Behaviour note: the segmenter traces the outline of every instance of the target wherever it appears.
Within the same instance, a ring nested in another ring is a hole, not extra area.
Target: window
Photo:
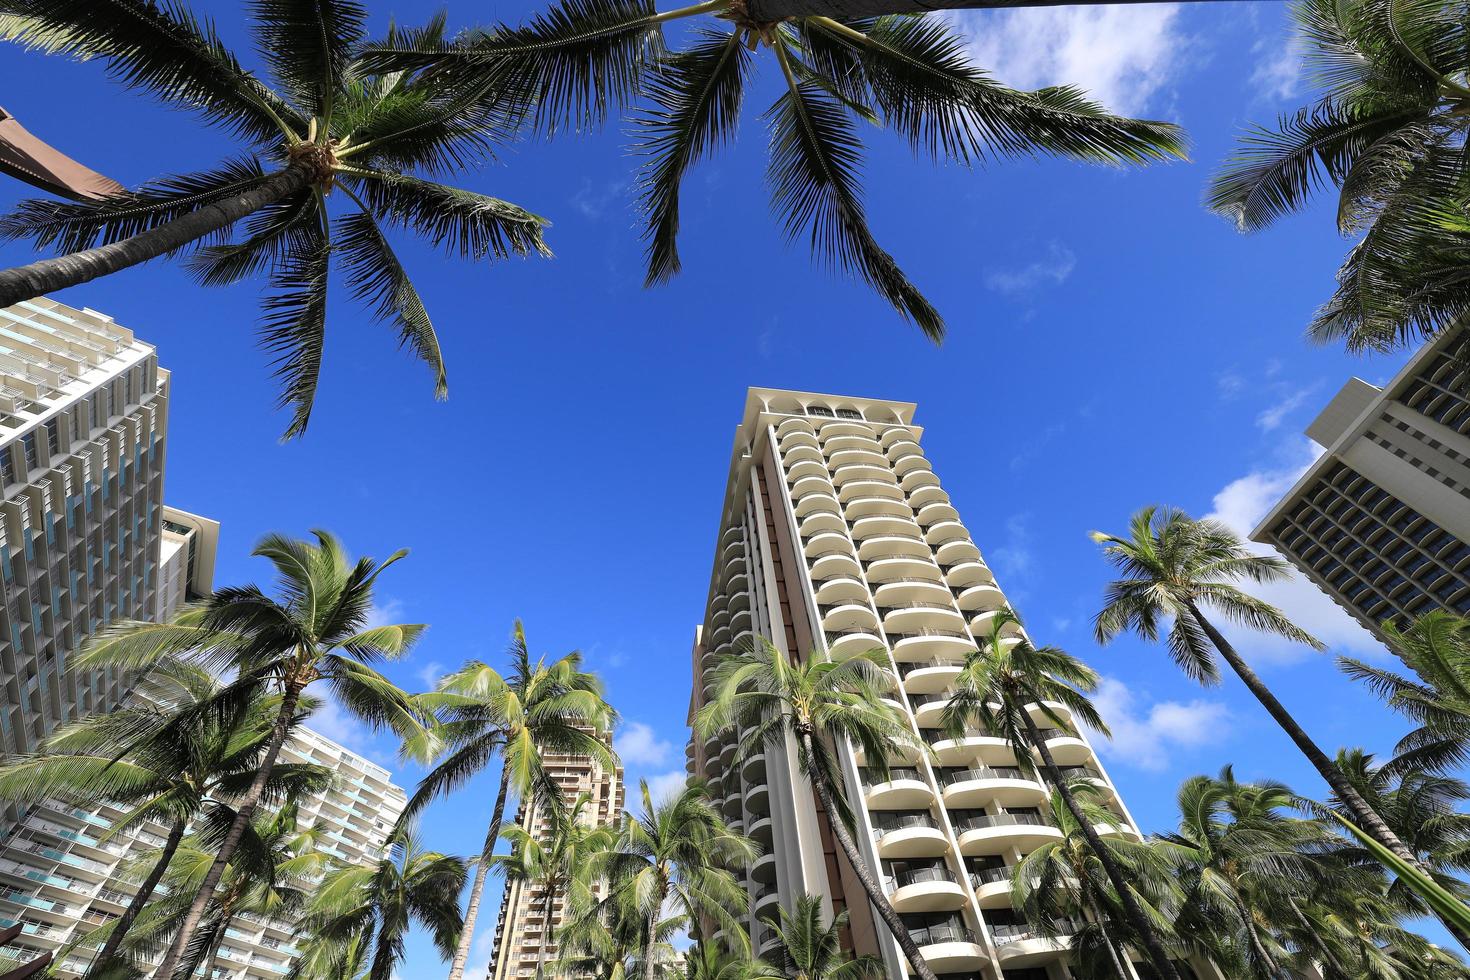
[[[16,481],[16,473],[11,448],[10,446],[0,447],[0,476],[3,476],[3,483],[8,484]]]
[[[36,438],[34,430],[24,433],[21,439],[25,462],[28,470],[37,467],[37,458]]]
[[[807,407],[806,411],[809,416],[833,417],[832,410],[824,406],[813,405]]]
[[[48,453],[53,456],[58,455],[61,449],[60,443],[59,426],[57,419],[53,418],[44,423],[47,435]]]
[[[78,407],[74,407],[70,413],[72,438],[74,443],[82,441],[82,419],[86,409],[85,405]]]

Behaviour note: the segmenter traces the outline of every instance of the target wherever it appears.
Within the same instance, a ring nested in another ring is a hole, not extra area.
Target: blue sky
[[[418,689],[468,658],[498,658],[515,616],[523,617],[536,652],[584,651],[625,719],[621,742],[631,778],[667,779],[682,768],[692,631],[702,611],[730,446],[747,385],[779,386],[917,401],[928,453],[966,523],[1038,641],[1066,646],[1105,675],[1101,700],[1117,736],[1103,758],[1146,831],[1169,827],[1179,780],[1233,761],[1240,776],[1281,778],[1307,794],[1324,788],[1236,683],[1202,691],[1177,673],[1160,649],[1126,639],[1100,650],[1089,630],[1108,573],[1086,531],[1119,528],[1139,505],[1164,501],[1248,529],[1312,456],[1301,429],[1349,375],[1387,379],[1400,359],[1359,360],[1302,339],[1344,250],[1326,206],[1248,239],[1200,207],[1205,181],[1241,127],[1306,98],[1278,4],[1229,4],[963,14],[977,59],[1016,87],[1081,82],[1121,110],[1183,122],[1194,140],[1192,162],[1124,172],[1053,161],[1004,162],[973,170],[918,161],[891,135],[873,130],[866,176],[874,230],[948,318],[950,340],[935,349],[860,286],[832,275],[785,242],[767,212],[760,110],[775,97],[764,71],[733,149],[693,172],[684,201],[684,276],[662,290],[643,290],[626,123],[587,138],[518,147],[464,183],[551,216],[554,259],[476,266],[449,261],[403,238],[399,250],[427,299],[448,356],[451,399],[435,404],[427,372],[396,351],[390,333],[344,300],[335,303],[321,393],[307,438],[282,446],[266,358],[255,348],[256,286],[207,291],[162,262],[58,295],[109,313],[155,345],[174,379],[166,498],[223,522],[217,584],[245,583],[267,573],[247,552],[263,532],[332,528],[358,553],[413,552],[381,580],[385,615],[432,625],[417,653],[389,673]],[[223,136],[106,83],[97,67],[11,54],[0,65],[6,107],[40,135],[124,183],[213,165],[231,151]],[[1240,646],[1323,744],[1388,751],[1403,727],[1337,674],[1327,656],[1244,637]],[[466,855],[479,849],[493,794],[493,772],[428,812],[422,829],[433,847]],[[1371,640],[1304,582],[1270,594],[1335,651],[1381,657]],[[390,764],[394,745],[332,711],[316,720],[325,733]],[[452,3],[452,20],[519,19],[534,6]],[[369,1],[377,23],[420,20],[439,6]],[[239,4],[197,3],[218,17],[224,35],[246,48]],[[403,980],[442,975],[428,944],[416,939]],[[475,951],[487,959],[498,896],[491,895]],[[27,194],[0,184],[0,208]],[[0,258],[18,264],[29,252],[12,243]]]

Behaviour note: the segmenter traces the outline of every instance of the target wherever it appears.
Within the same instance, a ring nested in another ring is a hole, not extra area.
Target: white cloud
[[[1048,246],[1046,255],[1023,266],[1006,269],[987,269],[982,280],[988,289],[1010,295],[1028,293],[1041,286],[1048,284],[1057,285],[1067,280],[1076,267],[1076,256],[1072,251],[1052,241]]]
[[[1236,372],[1231,371],[1219,375],[1217,379],[1217,386],[1221,397],[1226,400],[1231,400],[1240,395],[1247,387],[1247,380]]]
[[[1104,676],[1092,700],[1111,730],[1111,739],[1098,736],[1099,751],[1119,762],[1157,772],[1168,767],[1172,750],[1193,748],[1219,742],[1229,734],[1230,713],[1223,703],[1198,698],[1187,702],[1169,701],[1156,702],[1146,707],[1138,703],[1138,695],[1121,680]]]
[[[1221,521],[1243,539],[1258,554],[1279,556],[1275,549],[1248,541],[1248,535],[1322,452],[1320,448],[1303,437],[1288,445],[1289,457],[1296,462],[1279,468],[1253,471],[1231,482],[1214,495],[1209,518]],[[1291,621],[1327,644],[1334,650],[1366,655],[1382,654],[1384,648],[1350,616],[1308,580],[1293,570],[1288,578],[1275,583],[1249,586],[1250,592],[1282,610]],[[1288,660],[1305,655],[1307,648],[1284,639],[1223,623],[1219,625],[1246,658]]]
[[[1144,114],[1167,83],[1171,82],[1183,66],[1188,39],[1180,30],[1178,4],[1035,8],[1009,11],[962,12],[951,15],[959,31],[969,36],[968,49],[974,61],[1006,86],[1028,90],[1058,84],[1076,84],[1116,113]]]
[[[422,666],[415,675],[421,682],[424,690],[432,690],[436,688],[445,671],[444,665],[436,661],[432,661]]]
[[[497,928],[492,916],[486,916],[487,906],[482,903],[477,924],[479,928],[471,945],[470,956],[465,968],[465,977],[469,980],[488,980],[491,968],[491,961],[494,951]]]
[[[366,628],[375,629],[383,626],[399,624],[403,621],[404,604],[399,600],[386,597],[381,603],[375,603],[370,607],[366,619]]]
[[[656,775],[648,778],[650,793],[655,804],[671,797],[685,785],[688,776],[685,770],[679,769]]]
[[[367,725],[345,710],[335,698],[314,686],[310,692],[320,697],[320,707],[309,716],[306,722],[307,727],[351,750],[389,768],[394,764],[394,759],[377,745],[375,733]]]
[[[1257,58],[1250,82],[1257,95],[1265,101],[1278,102],[1290,100],[1297,94],[1302,80],[1303,54],[1295,36],[1283,42],[1274,38],[1262,38],[1253,45],[1252,52]]]
[[[1278,428],[1287,417],[1299,408],[1315,395],[1318,385],[1313,385],[1306,388],[1298,389],[1287,394],[1275,403],[1258,414],[1256,421],[1257,426],[1265,432],[1271,432]]]
[[[1024,596],[1026,587],[1033,582],[1039,571],[1031,545],[1031,536],[1029,528],[1030,514],[1023,513],[1010,516],[1005,523],[1006,535],[1003,544],[989,553],[989,562],[1007,581],[1007,586],[1013,601],[1019,602]]]
[[[669,741],[659,738],[651,726],[640,722],[631,721],[624,725],[614,738],[613,748],[626,765],[636,767],[656,767],[666,763],[675,746]]]

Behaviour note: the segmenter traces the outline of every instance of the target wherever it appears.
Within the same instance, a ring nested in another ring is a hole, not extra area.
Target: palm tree
[[[842,788],[843,780],[827,740],[861,747],[867,767],[882,772],[894,751],[923,752],[928,749],[899,711],[883,702],[880,697],[894,687],[887,651],[879,648],[837,663],[816,652],[800,662],[792,662],[768,640],[761,636],[750,650],[725,656],[714,669],[716,695],[697,714],[694,729],[703,737],[728,728],[739,737],[737,754],[745,757],[794,739],[800,768],[812,784],[836,841],[875,910],[900,946],[913,971],[924,980],[936,978],[857,847],[852,835],[853,817]]]
[[[512,204],[430,179],[458,174],[492,157],[492,148],[513,136],[521,97],[503,85],[478,81],[470,92],[402,74],[366,72],[356,58],[366,39],[365,9],[353,0],[268,1],[251,4],[253,40],[267,62],[270,86],[242,66],[211,24],[180,3],[157,4],[148,0],[3,0],[0,13],[11,15],[9,36],[31,47],[102,63],[115,80],[226,131],[239,142],[240,155],[212,170],[158,179],[125,194],[78,202],[31,201],[0,223],[0,236],[56,246],[63,255],[0,272],[0,307],[111,274],[164,255],[187,253],[186,267],[205,285],[228,285],[267,272],[273,292],[263,301],[263,346],[274,355],[282,405],[293,410],[287,437],[300,435],[307,426],[320,371],[327,316],[327,285],[334,255],[351,293],[398,332],[400,344],[430,366],[440,398],[447,392],[442,355],[425,305],[383,231],[387,226],[407,229],[452,253],[473,260],[547,252],[541,236],[544,220]],[[432,47],[443,31],[442,16],[413,37]],[[238,241],[229,237],[244,222]]]
[[[1233,585],[1240,579],[1263,584],[1284,579],[1291,573],[1285,560],[1251,553],[1231,530],[1214,520],[1194,520],[1178,510],[1148,506],[1132,516],[1127,538],[1094,532],[1093,539],[1104,545],[1105,558],[1125,576],[1107,585],[1104,606],[1095,619],[1095,636],[1103,645],[1129,630],[1150,641],[1158,640],[1162,620],[1171,620],[1166,641],[1174,662],[1192,679],[1205,685],[1219,682],[1218,653],[1325,780],[1359,825],[1405,860],[1413,861],[1412,854],[1373,810],[1202,610],[1207,606],[1233,622],[1321,650],[1321,643],[1291,623],[1281,611]]]
[[[710,940],[695,944],[685,951],[685,971],[682,980],[754,980],[758,975],[759,965],[748,958]]]
[[[460,858],[424,850],[412,828],[399,825],[389,839],[386,851],[374,867],[342,867],[327,875],[302,917],[301,932],[308,937],[289,980],[340,980],[361,975],[366,980],[389,980],[405,954],[405,941],[409,928],[416,924],[429,932],[440,955],[448,959],[457,946],[462,927],[458,897],[468,877],[467,864]]]
[[[592,759],[608,770],[614,765],[613,754],[597,733],[610,731],[616,715],[603,698],[601,683],[595,675],[583,670],[581,655],[575,651],[549,663],[543,658],[532,663],[522,623],[517,619],[508,653],[512,669],[506,677],[481,661],[469,661],[460,670],[441,679],[437,691],[418,696],[418,704],[443,720],[441,759],[420,783],[400,819],[414,819],[429,802],[462,786],[499,756],[501,771],[490,823],[476,866],[460,938],[451,963],[449,980],[461,980],[468,960],[484,888],[509,798],[536,794],[543,800],[557,799],[557,789],[546,777],[540,758],[543,751]]]
[[[592,885],[596,882],[592,872],[598,855],[610,849],[616,836],[610,827],[589,825],[590,794],[581,793],[568,807],[554,801],[528,812],[527,826],[511,826],[500,834],[512,844],[511,855],[495,857],[507,880],[519,881],[524,888],[541,890],[541,921],[549,931],[558,898],[570,909],[587,907],[595,901]],[[543,977],[547,942],[538,947],[536,977]],[[528,829],[539,812],[543,809],[547,822],[544,828]]]
[[[1393,708],[1418,724],[1396,747],[1394,767],[1398,769],[1419,768],[1437,772],[1470,764],[1470,619],[1437,609],[1418,617],[1406,630],[1391,621],[1380,626],[1392,650],[1413,674],[1413,678],[1344,656],[1337,663],[1351,677],[1364,682]]]
[[[1178,978],[1170,956],[1120,864],[1082,808],[1052,756],[1032,712],[1041,714],[1052,727],[1069,731],[1071,724],[1059,709],[1104,735],[1109,731],[1087,695],[1099,683],[1097,674],[1076,658],[1055,647],[1036,648],[1019,633],[1019,620],[1010,609],[1001,609],[993,618],[977,649],[968,654],[940,720],[943,727],[958,737],[974,725],[1015,745],[1017,763],[1023,770],[1035,772],[1033,752],[1040,756],[1046,780],[1062,800],[1114,888],[1130,926],[1139,937],[1150,960],[1163,979]]]
[[[771,924],[778,941],[779,961],[775,964],[758,963],[750,980],[880,980],[885,974],[882,960],[867,954],[850,959],[843,950],[841,935],[850,914],[845,908],[829,924],[823,921],[822,900],[819,896],[804,895],[798,897],[793,911],[779,909],[779,921]]]
[[[201,712],[220,692],[220,684],[210,673],[192,664],[172,659],[156,666],[140,684],[149,694],[107,714],[89,716],[57,729],[34,755],[15,757],[0,765],[0,799],[31,805],[51,798],[83,806],[104,798],[127,810],[108,832],[110,838],[152,820],[170,829],[123,914],[109,925],[105,940],[94,961],[94,972],[110,967],[130,929],[152,897],[193,822],[214,822],[234,813],[230,803],[247,790],[266,751],[270,728],[279,710],[279,697],[256,697],[226,713]],[[262,799],[272,803],[326,786],[332,773],[320,765],[277,764],[262,788]],[[137,741],[138,751],[118,756],[117,748]],[[168,727],[167,737],[149,738]]]
[[[1338,188],[1337,225],[1341,234],[1357,239],[1339,271],[1337,290],[1312,321],[1309,332],[1320,342],[1339,340],[1355,351],[1399,348],[1451,326],[1470,308],[1470,292],[1463,271],[1470,254],[1470,213],[1460,159],[1469,127],[1466,28],[1460,7],[1437,0],[1306,0],[1290,7],[1309,63],[1325,91],[1315,104],[1280,118],[1275,126],[1251,129],[1214,180],[1208,204],[1243,231],[1254,231],[1304,207],[1315,191],[1327,185]]]
[[[375,728],[386,725],[409,741],[424,739],[424,726],[410,698],[370,664],[404,655],[425,628],[421,625],[372,625],[374,587],[382,572],[407,554],[401,550],[380,563],[365,557],[352,564],[340,542],[328,532],[317,530],[314,543],[274,534],[266,536],[252,553],[268,559],[276,570],[278,598],[253,585],[220,589],[201,603],[186,608],[170,623],[117,622],[91,639],[75,662],[81,670],[109,666],[132,669],[189,653],[202,666],[230,672],[232,678],[210,705],[134,742],[135,748],[173,737],[176,729],[198,715],[247,701],[266,690],[280,698],[255,774],[236,800],[236,814],[181,922],[178,935],[155,975],[160,980],[170,980],[265,792],[285,742],[300,717],[303,700],[312,686],[324,683],[346,710]]]
[[[1125,940],[1117,934],[1117,921],[1127,917],[1116,913],[1117,892],[1086,834],[1086,828],[1115,821],[1118,816],[1101,803],[1101,789],[1088,779],[1063,779],[1084,819],[1077,820],[1059,790],[1052,792],[1048,800],[1053,824],[1063,836],[1038,846],[1013,869],[1011,883],[1012,904],[1044,935],[1054,935],[1056,922],[1091,918],[1087,928],[1096,931],[1097,943],[1117,980],[1133,980],[1124,962],[1127,957]],[[1150,905],[1157,909],[1173,890],[1167,858],[1155,845],[1114,835],[1098,841],[1116,866],[1125,870],[1130,889],[1150,896]],[[1080,936],[1073,943],[1074,957],[1084,944]]]
[[[753,842],[730,830],[710,800],[704,782],[692,779],[666,799],[654,800],[646,780],[640,782],[642,812],[636,816],[625,814],[614,847],[600,856],[594,872],[605,876],[611,896],[605,901],[619,910],[615,915],[639,924],[642,936],[641,971],[644,980],[653,980],[658,975],[659,947],[663,940],[667,908],[698,942],[704,938],[700,923],[708,918],[732,939],[744,934],[737,916],[747,908],[747,894],[731,870],[748,865],[758,854]]]
[[[845,22],[824,16],[752,19],[745,0],[711,0],[659,13],[651,0],[565,0],[525,26],[496,25],[430,51],[416,35],[371,47],[364,58],[373,70],[423,71],[457,89],[513,78],[538,94],[534,123],[544,133],[587,127],[639,97],[647,102],[634,112],[640,134],[635,152],[645,159],[638,180],[647,246],[647,285],[661,283],[679,272],[680,188],[691,166],[733,141],[747,89],[754,84],[752,52],[766,47],[778,67],[781,96],[766,112],[771,150],[766,172],[776,216],[789,238],[807,237],[817,260],[860,278],[935,341],[943,335],[944,320],[876,240],[868,224],[862,197],[862,122],[885,126],[934,160],[960,162],[1047,154],[1114,165],[1143,163],[1184,156],[1183,134],[1170,124],[1115,117],[1071,86],[1024,93],[1001,86],[966,57],[964,41],[940,18],[886,17]],[[663,24],[692,19],[689,48],[666,53]]]
[[[231,860],[180,965],[192,975],[201,969],[205,979],[213,976],[220,948],[237,917],[245,915],[293,921],[305,903],[312,881],[320,877],[330,860],[318,847],[325,828],[298,826],[298,803],[293,799],[280,808],[257,816]],[[124,947],[138,953],[150,953],[175,932],[197,889],[213,864],[217,842],[227,832],[232,815],[222,807],[183,841],[164,879],[168,894],[150,903]],[[144,864],[153,860],[154,855],[143,855]]]
[[[1319,822],[1289,815],[1299,801],[1287,787],[1275,782],[1239,783],[1229,765],[1215,778],[1199,776],[1186,781],[1178,791],[1179,829],[1161,838],[1173,846],[1183,898],[1176,928],[1180,937],[1209,952],[1218,963],[1235,962],[1244,976],[1270,978],[1282,976],[1293,951],[1283,940],[1300,910],[1312,907],[1316,895],[1335,890],[1342,895],[1353,886],[1351,870],[1339,862],[1322,859],[1342,842]]]

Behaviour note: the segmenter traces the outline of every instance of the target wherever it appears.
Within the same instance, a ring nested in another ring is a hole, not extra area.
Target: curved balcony
[[[731,822],[742,819],[743,814],[742,805],[742,795],[737,789],[727,789],[726,794],[721,802],[721,811],[727,822]]]
[[[893,480],[891,471],[885,466],[863,463],[850,463],[833,469],[832,474],[833,485],[840,488],[848,483],[858,481],[873,481],[884,482]]]
[[[845,602],[855,602],[866,604],[868,595],[867,587],[858,577],[837,576],[814,584],[815,597],[820,604],[833,605]]]
[[[712,649],[717,649],[728,644],[732,635],[732,629],[727,625],[722,625],[713,630],[710,636],[709,643]]]
[[[952,602],[917,599],[887,603],[879,603],[885,629],[901,632],[907,632],[928,627],[943,628],[958,632],[965,627],[965,619],[955,609]]]
[[[946,658],[958,661],[975,648],[975,644],[968,634],[961,631],[928,627],[902,633],[889,634],[895,659],[902,661],[914,661]]]
[[[776,432],[778,439],[783,441],[789,436],[795,433],[811,435],[815,441],[815,429],[805,418],[794,416],[786,419],[777,425]]]
[[[927,561],[930,555],[930,549],[918,534],[890,530],[869,536],[858,544],[858,554],[861,559],[868,560],[891,557],[909,557]]]
[[[884,881],[889,890],[890,904],[901,913],[952,911],[959,909],[967,900],[964,888],[947,868],[939,866],[910,869],[899,873]]]
[[[738,608],[743,608],[748,605],[748,597],[747,592],[749,584],[749,577],[747,572],[743,569],[730,576],[726,583],[727,590],[731,593],[730,606],[732,613]],[[742,599],[747,600],[742,604]]]
[[[1004,594],[990,582],[986,582],[963,587],[956,598],[957,603],[963,611],[972,615],[978,612],[982,612],[999,610],[1007,606]]]
[[[891,581],[927,578],[937,582],[942,582],[942,573],[930,560],[907,556],[900,556],[889,558],[876,558],[866,564],[867,580],[875,586]]]
[[[764,784],[766,779],[766,757],[764,752],[758,752],[744,758],[741,764],[741,777],[748,784]]]
[[[932,926],[922,929],[911,929],[910,933],[919,947],[920,953],[926,964],[937,974],[961,973],[980,970],[988,962],[988,956],[978,937],[960,921],[952,925]]]
[[[833,532],[846,533],[846,527],[839,514],[834,511],[817,510],[802,519],[799,525],[799,534],[803,537],[808,537],[821,532]]]
[[[977,758],[998,760],[1001,765],[1015,762],[1013,745],[1004,738],[987,734],[967,733],[957,738],[947,737],[941,729],[928,729],[933,735],[926,735],[939,764],[947,766],[963,764]]]
[[[942,521],[959,521],[959,515],[955,508],[947,502],[934,502],[918,508],[915,514],[917,522],[928,528]]]
[[[1061,831],[1047,822],[1041,816],[1029,814],[994,814],[956,819],[954,825],[961,851],[965,855],[1000,855],[1015,847],[1025,854],[1047,842],[1062,839]]]
[[[751,612],[748,608],[736,609],[732,614],[730,624],[732,634],[736,635],[751,628],[752,620]]]
[[[878,621],[875,613],[862,601],[856,602],[844,602],[818,607],[822,617],[822,626],[825,631],[835,632],[847,629],[860,628],[876,634],[878,630]]]
[[[764,816],[752,821],[747,833],[762,849],[767,851],[771,849],[773,838],[773,825],[771,816]]]
[[[738,747],[738,741],[733,735],[727,733],[722,736],[722,742],[720,752],[720,763],[727,768],[733,764]]]
[[[873,826],[873,836],[879,857],[885,859],[936,857],[943,856],[948,848],[947,836],[928,812],[916,813],[896,813],[877,811],[870,814]]]
[[[936,658],[912,662],[899,661],[897,666],[906,691],[912,694],[938,693],[949,687],[962,671],[962,663],[957,659]]]
[[[833,530],[819,532],[803,539],[803,553],[809,560],[821,553],[833,551],[842,551],[851,555],[853,548],[852,543],[844,531]]]
[[[881,448],[875,440],[869,436],[849,435],[834,436],[823,445],[824,450],[832,456],[844,451],[861,450],[876,453],[881,453]]]
[[[827,421],[820,426],[818,434],[819,440],[824,447],[829,446],[833,439],[843,436],[858,436],[873,440],[873,430],[867,425],[860,422],[844,420]]]
[[[969,875],[970,883],[982,908],[1011,908],[1011,890],[1014,867],[1006,865],[971,871]]]
[[[948,694],[942,692],[929,694],[913,694],[909,696],[909,702],[912,707],[915,718],[919,725],[923,727],[934,728],[939,726],[944,709],[949,703],[951,698]]]
[[[806,462],[825,463],[824,458],[814,438],[808,442],[804,440],[795,441],[788,445],[783,441],[781,445],[782,462],[789,466],[799,462]]]
[[[731,645],[732,650],[738,653],[743,653],[753,648],[755,643],[753,630],[746,628],[735,631],[732,638]]]
[[[1108,802],[1114,801],[1118,798],[1115,789],[1100,770],[1088,765],[1058,766],[1065,779],[1083,780],[1096,787],[1103,801]]]
[[[837,493],[838,499],[844,502],[861,497],[883,497],[900,502],[904,499],[903,491],[894,482],[865,479],[855,479],[844,483]]]
[[[936,502],[949,503],[949,496],[937,483],[916,488],[907,494],[907,500],[913,508],[919,509]]]
[[[879,607],[897,608],[905,602],[916,601],[933,602],[948,606],[952,604],[952,592],[936,574],[909,578],[895,578],[875,585],[873,594],[875,602]]]
[[[844,448],[830,453],[826,460],[829,467],[835,469],[852,464],[859,464],[877,467],[886,472],[890,469],[887,457],[877,448],[864,447]]]
[[[1068,920],[1057,920],[1051,925],[1058,935],[1054,938],[1046,938],[1033,926],[1027,923],[1013,924],[998,924],[990,927],[992,938],[997,948],[997,958],[1008,969],[1017,969],[1051,960],[1058,954],[1070,948],[1069,937],[1080,928],[1082,924]]]
[[[841,508],[834,494],[828,489],[824,489],[820,492],[807,492],[799,499],[793,498],[794,502],[793,508],[797,518],[803,518],[808,515],[820,511],[841,515]]]
[[[1080,766],[1092,761],[1093,754],[1090,746],[1076,733],[1053,727],[1039,729],[1040,733],[1046,743],[1047,748],[1056,763],[1060,766]],[[1038,759],[1039,753],[1033,751]]]
[[[750,868],[750,875],[753,880],[768,884],[774,884],[776,880],[776,859],[774,854],[764,854],[753,863]]]
[[[903,477],[910,473],[920,469],[931,470],[932,466],[924,455],[920,452],[908,451],[892,457],[892,469],[899,477]]]
[[[866,769],[862,772],[865,789],[865,801],[871,807],[881,809],[920,809],[930,807],[934,801],[934,794],[927,781],[917,768],[901,767],[890,767],[885,774]]]
[[[900,514],[877,514],[854,518],[850,516],[851,524],[851,535],[854,540],[860,541],[873,536],[883,534],[913,535],[916,531],[910,517]]]
[[[965,769],[946,769],[939,772],[945,806],[966,808],[977,807],[992,801],[1005,806],[1037,805],[1045,800],[1046,790],[1041,783],[1026,775],[1017,767],[999,767],[981,766]]]
[[[744,534],[743,526],[737,523],[727,528],[723,533],[721,539],[723,543],[728,543],[732,540],[743,540]]]
[[[850,545],[845,548],[827,550],[809,557],[809,569],[813,579],[825,579],[839,576],[846,577],[854,577],[861,574],[861,566],[856,556],[851,554]]]
[[[804,477],[793,482],[790,487],[791,496],[793,500],[799,500],[811,493],[821,493],[832,495],[833,487],[824,470],[820,475],[813,475]]]
[[[945,572],[946,578],[952,587],[962,588],[994,581],[994,576],[983,562],[976,558],[962,557],[958,561],[941,566]]]
[[[955,565],[965,562],[981,562],[980,551],[966,536],[960,536],[946,541],[935,548],[934,553],[936,561],[942,565]]]
[[[767,918],[774,919],[778,916],[778,911],[780,902],[778,888],[772,887],[758,891],[751,906],[752,913],[758,920]]]
[[[901,441],[908,441],[917,446],[916,437],[912,430],[904,426],[894,426],[883,430],[878,440],[886,450],[890,450]]]
[[[800,460],[788,466],[786,473],[787,482],[792,488],[794,494],[798,483],[803,479],[814,478],[826,481],[828,476],[828,471],[824,462],[817,460]]]
[[[863,652],[884,646],[883,640],[877,634],[876,630],[857,627],[832,631],[824,633],[829,655],[835,660],[841,660]]]
[[[721,660],[722,655],[719,649],[714,647],[706,647],[701,653],[699,665],[702,672],[709,671],[715,668]]]
[[[854,496],[844,502],[844,510],[848,519],[855,521],[860,518],[872,516],[890,516],[900,518],[906,522],[911,518],[912,510],[905,501],[891,496]]]
[[[929,469],[913,469],[899,482],[906,493],[912,493],[922,487],[939,487],[939,478]]]
[[[749,786],[744,793],[744,804],[746,812],[753,816],[768,816],[770,812],[769,790],[766,784],[763,783]]]
[[[940,520],[926,526],[925,536],[930,545],[937,548],[958,540],[968,540],[968,532],[964,525],[957,520]]]

